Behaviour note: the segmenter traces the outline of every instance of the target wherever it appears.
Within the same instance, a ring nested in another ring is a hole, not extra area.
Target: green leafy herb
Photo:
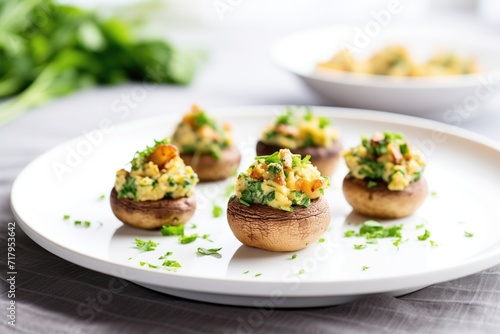
[[[70,215],[65,215],[64,214],[63,219],[66,220],[70,219]]]
[[[163,262],[162,266],[165,267],[177,268],[181,268],[181,264],[178,262],[174,260],[167,260]]]
[[[206,240],[210,242],[213,242],[213,240],[209,239],[210,235],[208,234],[204,234],[202,237],[202,239]]]
[[[261,273],[258,273],[254,275],[254,277],[258,277],[262,275]]]
[[[217,248],[213,248],[205,249],[207,248],[198,247],[197,252],[198,254],[205,255],[212,255],[219,254],[220,256],[219,252],[222,248],[223,247]]]
[[[297,258],[297,254],[293,254],[291,257],[292,260]]]
[[[353,248],[358,250],[367,248],[367,245],[365,244],[354,244],[353,246],[355,247]]]
[[[365,266],[362,266],[362,271],[365,271],[369,269],[371,267],[367,266],[363,265]]]
[[[125,182],[122,187],[118,193],[118,198],[124,198],[136,200],[137,199],[137,195],[136,180],[135,178],[128,175]]]
[[[320,243],[326,242],[325,241],[325,239],[323,238],[321,238],[317,241]]]
[[[150,251],[154,251],[158,244],[150,240],[146,241],[136,238],[135,239],[136,247],[140,250],[144,252]]]
[[[158,269],[160,267],[158,266],[153,264],[147,263],[149,262],[140,261],[140,266],[142,266],[146,265],[150,268],[154,269]]]
[[[173,252],[169,251],[166,252],[166,253],[158,258],[159,260],[163,260],[167,258],[169,256],[173,254]]]
[[[161,229],[161,232],[162,236],[183,236],[184,234],[184,224],[179,224],[181,225],[163,225]]]
[[[197,239],[198,235],[197,234],[193,234],[191,235],[186,236],[184,235],[179,237],[179,242],[182,244],[188,244],[193,242]]]
[[[75,226],[83,224],[82,223],[82,221],[78,220],[73,222],[75,223],[74,224]]]
[[[240,203],[244,205],[249,207],[251,205],[249,203],[244,200],[240,198],[239,201]]]
[[[439,246],[438,245],[435,241],[431,240],[430,241],[431,246],[435,247]]]
[[[106,197],[103,193],[98,199],[99,200],[104,200]]]
[[[319,124],[319,128],[322,129],[329,125],[330,124],[330,120],[324,117],[320,116],[319,118],[318,116]]]
[[[377,186],[378,183],[374,181],[368,181],[367,186],[368,189],[370,189],[376,186]]]
[[[464,231],[464,236],[469,238],[474,236],[474,233],[469,233],[471,232]]]
[[[161,83],[187,84],[191,81],[200,57],[193,53],[188,53],[174,47],[166,41],[148,36],[143,32],[147,30],[144,26],[148,9],[153,15],[158,5],[144,4],[131,7],[123,7],[116,13],[101,15],[97,12],[60,3],[54,0],[31,0],[19,2],[2,1],[0,5],[1,30],[3,37],[0,42],[0,99],[16,96],[2,104],[0,108],[0,124],[13,119],[32,107],[46,103],[54,98],[72,93],[78,90],[97,85],[113,85],[129,81]],[[126,110],[121,112],[121,116],[128,115]]]
[[[426,229],[423,235],[418,236],[418,240],[423,241],[429,238],[431,234],[430,231]]]
[[[393,242],[393,244],[395,247],[399,247],[400,244],[402,240],[402,238],[398,238],[397,240]]]
[[[247,271],[243,272],[243,274],[248,274],[249,272],[249,270],[245,270]]]
[[[431,196],[436,197],[437,196],[437,192],[436,191],[432,191],[431,194]]]
[[[216,218],[221,217],[224,212],[224,210],[219,206],[215,204],[213,205],[212,214],[214,218]]]
[[[84,227],[86,228],[90,227],[91,223],[88,221],[84,221],[83,224]]]
[[[300,269],[298,273],[300,275],[304,274],[305,272],[305,270],[304,269]]]
[[[351,237],[356,235],[356,231],[352,230],[347,230],[349,231],[345,231],[344,234],[345,237]]]
[[[424,222],[423,224],[416,225],[416,229],[420,229],[424,227],[425,226]]]

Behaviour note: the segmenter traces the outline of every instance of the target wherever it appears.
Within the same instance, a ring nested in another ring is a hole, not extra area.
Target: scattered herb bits
[[[468,238],[470,238],[474,236],[474,233],[469,233],[471,232],[464,231],[464,236]]]
[[[163,225],[161,229],[161,232],[162,236],[183,236],[184,234],[184,224],[180,224],[182,225]]]
[[[419,236],[418,235],[418,240],[423,241],[428,239],[429,238],[431,234],[429,230],[425,230],[424,234]]]
[[[223,248],[222,247],[218,248],[212,248],[208,249],[200,247],[198,247],[197,252],[198,254],[203,255],[220,255],[219,251]]]
[[[297,258],[297,254],[293,254],[291,257],[292,260]]]
[[[224,212],[224,210],[219,206],[215,204],[213,205],[212,214],[214,218],[218,218],[222,216]]]
[[[367,248],[367,245],[365,244],[355,244],[353,245],[354,249],[359,250]]]
[[[198,235],[197,234],[194,234],[185,236],[184,235],[179,237],[179,242],[182,244],[188,244],[194,242],[198,237]]]
[[[362,271],[365,271],[369,269],[371,267],[367,266],[362,266]]]
[[[63,218],[65,220],[69,220],[71,216],[69,215],[64,215]]]
[[[151,240],[146,241],[136,238],[135,239],[135,243],[137,248],[142,251],[145,252],[150,251],[154,251],[157,246],[157,243],[156,243]]]

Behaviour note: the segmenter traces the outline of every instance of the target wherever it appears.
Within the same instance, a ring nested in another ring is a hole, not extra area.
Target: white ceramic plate
[[[467,132],[433,122],[401,115],[364,111],[354,114],[347,109],[316,107],[316,113],[331,117],[341,132],[344,147],[358,144],[360,135],[382,130],[395,130],[403,133],[427,154],[428,166],[425,175],[435,196],[429,195],[424,204],[415,214],[408,218],[384,222],[388,225],[404,223],[403,240],[398,249],[389,238],[359,251],[352,245],[365,243],[362,238],[345,238],[344,231],[358,227],[365,219],[352,213],[341,192],[341,181],[347,169],[342,165],[332,179],[332,186],[326,193],[333,216],[329,230],[323,235],[324,240],[296,253],[296,258],[291,260],[293,253],[275,253],[249,248],[240,244],[231,233],[224,215],[219,218],[212,218],[212,207],[214,202],[224,207],[227,201],[226,190],[231,181],[199,185],[196,190],[198,205],[198,212],[186,226],[186,233],[208,234],[210,240],[199,238],[191,244],[180,245],[176,237],[162,237],[158,231],[145,231],[122,225],[111,212],[108,194],[113,185],[115,172],[126,165],[136,151],[171,133],[181,114],[176,114],[124,124],[101,136],[95,131],[91,137],[79,137],[47,152],[28,165],[17,178],[12,189],[11,205],[19,224],[32,239],[51,252],[69,261],[94,270],[123,278],[161,292],[202,301],[248,306],[303,307],[338,304],[374,293],[383,293],[398,296],[432,284],[468,275],[500,263],[500,206],[500,152],[498,146]],[[253,160],[256,135],[281,109],[277,107],[239,107],[209,111],[214,115],[233,124],[245,167]],[[177,272],[140,266],[140,261],[159,266],[164,261],[157,259],[168,251],[174,252],[169,258],[183,265]],[[156,250],[142,253],[135,247],[134,238],[158,242]],[[195,254],[198,247],[212,248],[222,247],[220,258]],[[440,245],[436,247],[417,238],[426,229],[431,232],[431,239]],[[89,221],[90,227],[75,226],[74,220]],[[59,178],[54,169],[65,164],[67,168]],[[473,237],[465,237],[464,232],[474,233]],[[107,199],[98,200],[103,193]],[[63,215],[72,215],[65,221]]]
[[[459,109],[468,117],[474,116],[480,104],[490,99],[499,91],[500,75],[500,41],[498,37],[480,36],[456,28],[432,27],[421,27],[417,28],[403,27],[381,29],[378,34],[366,35],[364,27],[334,27],[303,31],[292,34],[276,42],[271,51],[271,55],[278,65],[302,79],[305,83],[328,99],[333,105],[360,108],[373,109],[420,116],[454,124]],[[439,77],[392,77],[377,75],[359,74],[337,71],[317,70],[316,64],[327,60],[344,48],[352,50],[356,58],[366,58],[389,44],[399,44],[407,47],[410,53],[415,59],[424,61],[438,51],[451,51],[465,57],[474,57],[481,69],[479,74]]]

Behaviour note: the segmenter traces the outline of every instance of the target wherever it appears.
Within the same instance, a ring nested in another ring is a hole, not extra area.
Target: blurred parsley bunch
[[[194,74],[199,57],[192,53],[183,53],[165,41],[137,38],[135,23],[118,17],[101,17],[96,12],[60,4],[52,0],[0,0],[0,99],[14,96],[0,104],[0,124],[7,122],[30,108],[44,103],[56,97],[71,93],[77,90],[99,84],[116,84],[131,80],[158,83],[186,84],[190,82]]]

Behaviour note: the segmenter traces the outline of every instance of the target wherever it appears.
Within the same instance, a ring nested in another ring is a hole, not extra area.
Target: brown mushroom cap
[[[220,159],[216,159],[210,154],[192,155],[194,154],[180,154],[181,158],[184,160],[185,164],[191,166],[196,173],[201,181],[214,181],[226,179],[231,176],[234,171],[238,168],[241,159],[241,155],[238,149],[235,146],[222,149]]]
[[[157,229],[164,225],[179,225],[188,221],[194,214],[196,207],[196,200],[194,195],[189,196],[176,199],[164,199],[153,201],[136,201],[129,199],[118,199],[116,190],[113,187],[110,197],[111,208],[116,217],[124,223],[128,225],[143,229]]]
[[[269,206],[257,204],[252,204],[248,206],[240,203],[236,196],[229,200],[227,211],[227,218],[230,228],[237,239],[245,245],[270,251],[294,251],[302,249],[317,241],[327,228],[330,222],[331,217],[329,207],[327,200],[322,197],[311,201],[311,205],[308,207],[295,206],[293,212],[284,211]]]
[[[312,164],[317,167],[321,174],[325,176],[329,176],[332,175],[340,159],[340,153],[342,149],[341,143],[337,140],[329,147],[312,147],[291,149],[292,154],[299,154],[303,157],[310,154]],[[270,155],[282,148],[275,145],[269,145],[259,140],[256,146],[256,151],[257,155]]]
[[[423,177],[417,181],[412,183],[402,191],[392,191],[388,189],[386,181],[377,181],[377,185],[368,189],[368,181],[354,178],[348,174],[343,181],[343,192],[346,199],[356,212],[369,217],[390,219],[404,217],[413,213],[423,202],[428,194],[427,182]]]

